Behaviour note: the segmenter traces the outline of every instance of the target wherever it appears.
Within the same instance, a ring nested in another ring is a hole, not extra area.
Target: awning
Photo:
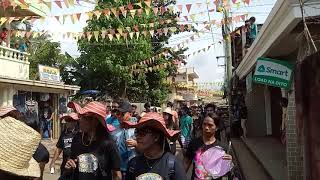
[[[31,80],[25,80],[8,78],[0,77],[0,85],[4,86],[9,85],[13,85],[17,90],[30,91],[38,92],[57,93],[61,93],[73,91],[78,91],[80,90],[80,86],[68,85],[61,83],[48,82]]]
[[[28,3],[28,1],[24,1],[28,4],[28,7],[25,9],[23,9],[19,6],[17,6],[14,10],[12,6],[7,7],[5,10],[1,6],[0,11],[0,17],[18,17],[35,16],[45,16],[46,14],[46,9],[49,9],[42,3]]]

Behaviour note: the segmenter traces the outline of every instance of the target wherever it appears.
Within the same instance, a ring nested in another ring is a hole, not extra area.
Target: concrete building
[[[9,47],[0,46],[0,106],[14,106],[22,112],[25,112],[26,102],[32,100],[37,102],[37,106],[39,117],[41,113],[41,110],[45,103],[49,103],[49,105],[52,109],[53,115],[53,137],[58,138],[60,134],[60,122],[58,118],[60,114],[66,110],[65,106],[70,96],[76,93],[76,91],[80,90],[80,87],[76,86],[67,85],[60,81],[46,81],[30,80],[29,77],[29,54],[18,51]],[[1,7],[0,14],[3,17],[7,17],[16,16],[20,17],[29,16],[36,16],[43,15],[43,11],[37,6],[39,5],[30,4],[29,9],[22,9],[18,7],[13,11],[11,11],[12,7],[8,7],[5,12]],[[8,23],[6,27],[10,27]]]
[[[302,21],[302,15],[300,7],[299,0],[278,0],[261,29],[257,37],[251,46],[244,55],[240,63],[237,67],[234,73],[239,79],[238,84],[244,91],[245,102],[248,110],[247,128],[248,132],[248,137],[243,140],[249,150],[263,168],[270,178],[282,180],[286,179],[293,180],[299,180],[308,178],[308,170],[304,167],[305,158],[303,141],[300,140],[297,134],[298,127],[296,123],[295,114],[295,92],[293,83],[289,89],[284,89],[273,86],[254,83],[251,79],[256,67],[257,59],[261,57],[274,59],[295,64],[301,57],[306,45],[303,40],[303,35],[304,25]],[[316,38],[319,33],[319,23],[311,23],[320,17],[320,0],[310,0],[305,2],[303,7],[307,22],[311,35]],[[280,144],[281,134],[281,130],[282,110],[280,106],[280,98],[287,97],[289,101],[288,110],[288,115],[286,129],[286,144]]]
[[[169,97],[169,101],[175,102],[177,104],[185,103],[190,104],[191,102],[191,104],[198,101],[198,97],[197,97],[195,80],[199,78],[199,77],[194,68],[195,67],[191,67],[189,68],[179,68],[177,73],[175,77],[171,78],[173,80],[171,80],[174,86],[173,90],[172,88],[172,93]]]

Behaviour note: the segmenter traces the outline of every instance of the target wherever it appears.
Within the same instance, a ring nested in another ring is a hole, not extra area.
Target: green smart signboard
[[[276,60],[268,58],[258,58],[256,67],[255,72],[253,76],[253,81],[257,83],[264,84],[281,88],[288,89],[291,87],[291,82],[292,78],[291,78],[294,65],[288,62],[284,61]]]

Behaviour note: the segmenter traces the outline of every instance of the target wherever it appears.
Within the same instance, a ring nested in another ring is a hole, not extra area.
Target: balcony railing
[[[17,50],[2,46],[0,46],[0,77],[12,78],[21,79],[29,79],[29,67],[30,63],[28,62],[29,54],[21,52]]]
[[[28,62],[28,58],[29,54],[27,53],[21,52],[18,50],[10,48],[4,46],[0,46],[0,58],[3,59],[17,60],[22,61]]]

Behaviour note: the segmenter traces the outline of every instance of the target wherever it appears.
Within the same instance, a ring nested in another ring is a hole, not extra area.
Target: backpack
[[[174,176],[175,172],[175,163],[176,157],[170,154],[165,158],[167,158],[166,161],[167,166],[165,167],[168,167],[168,176],[170,179]],[[136,172],[136,167],[137,161],[133,160],[129,165],[128,170],[129,172],[134,173]],[[167,153],[169,153],[168,151]]]

